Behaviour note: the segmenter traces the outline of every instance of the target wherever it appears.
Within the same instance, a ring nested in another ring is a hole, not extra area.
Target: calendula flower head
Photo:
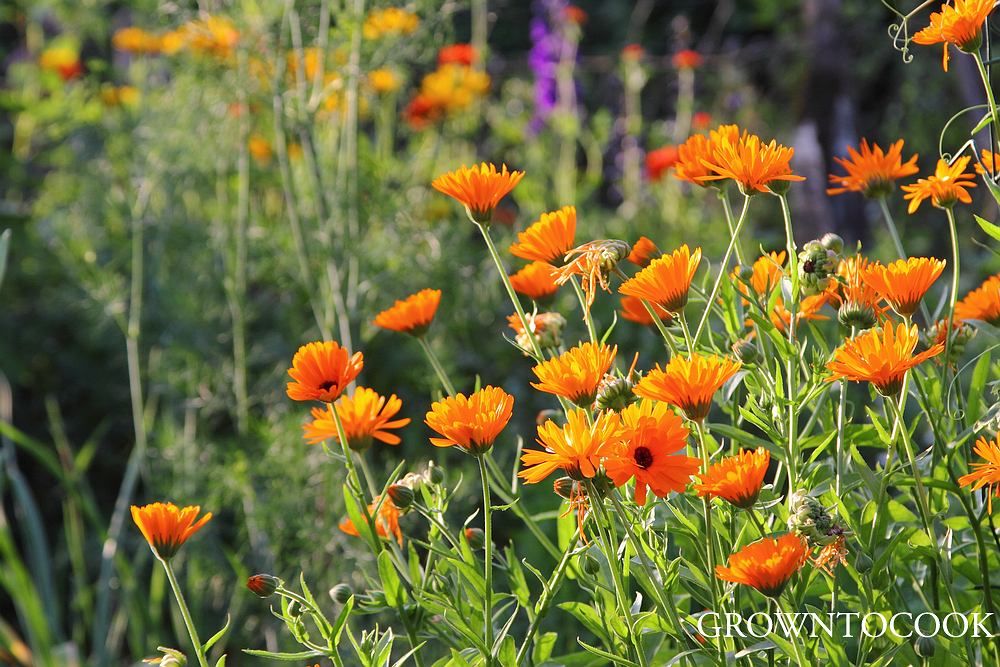
[[[916,312],[923,297],[944,270],[947,261],[933,258],[913,257],[894,261],[887,265],[876,262],[868,266],[863,275],[863,280],[873,289],[902,317],[910,317]]]
[[[995,179],[1000,171],[1000,153],[996,153],[984,148],[981,151],[981,160],[973,165],[975,170],[980,175]]]
[[[562,265],[565,255],[573,248],[577,222],[577,215],[575,206],[565,206],[558,210],[545,213],[524,231],[518,233],[518,241],[510,246],[509,250],[514,255],[524,259]]]
[[[944,345],[937,344],[914,356],[913,351],[920,340],[916,324],[909,327],[902,323],[896,326],[886,319],[881,328],[874,328],[846,341],[844,345],[835,352],[834,358],[826,367],[834,373],[827,380],[845,379],[857,382],[870,382],[882,396],[894,396],[900,391],[905,373],[915,366],[943,351]]]
[[[258,165],[265,166],[269,163],[273,155],[273,151],[270,142],[264,137],[260,135],[252,135],[248,141],[248,151],[250,155]]]
[[[834,187],[827,188],[827,194],[833,195],[849,192],[859,192],[868,198],[874,199],[886,196],[891,193],[896,180],[919,173],[916,154],[904,162],[902,157],[903,139],[895,141],[886,152],[876,143],[869,144],[866,139],[862,139],[859,150],[847,146],[849,158],[833,157],[834,161],[844,168],[847,173],[843,175],[829,174],[829,181]]]
[[[789,503],[789,516],[787,523],[789,530],[803,539],[811,548],[824,547],[841,539],[851,535],[851,531],[842,525],[831,515],[830,511],[821,504],[819,500],[802,490],[798,490],[793,493]]]
[[[524,295],[541,304],[549,304],[561,285],[555,282],[558,275],[558,269],[547,262],[541,261],[534,261],[509,277],[513,288],[517,292]]]
[[[602,412],[591,422],[582,408],[569,412],[565,426],[550,420],[539,426],[537,441],[545,450],[525,450],[521,457],[523,469],[517,474],[528,483],[539,483],[560,468],[574,480],[580,481],[596,477],[602,460],[621,440],[621,428],[619,416],[613,412]]]
[[[365,39],[373,40],[385,37],[392,37],[411,34],[415,32],[420,22],[418,17],[411,12],[397,7],[390,7],[370,12],[366,17],[362,27],[362,34]]]
[[[977,288],[969,293],[956,304],[954,315],[956,319],[963,321],[978,320],[987,322],[995,326],[1000,326],[1000,272],[988,278]]]
[[[398,445],[401,439],[391,431],[405,426],[411,422],[409,418],[393,419],[402,407],[401,401],[394,393],[387,398],[368,388],[357,387],[351,396],[345,395],[341,396],[333,407],[342,422],[349,448],[355,451],[362,452],[369,449],[374,439],[389,445]],[[340,440],[335,421],[329,406],[325,408],[313,408],[311,412],[313,420],[303,425],[304,437],[309,444],[317,444],[328,439]]]
[[[683,491],[700,465],[699,459],[677,453],[686,448],[689,432],[678,415],[666,404],[645,399],[627,406],[620,414],[622,430],[621,441],[607,456],[604,462],[605,470],[616,486],[622,486],[634,477],[635,481],[634,502],[639,505],[644,505],[647,498],[647,489],[651,489],[656,496],[662,498],[673,492],[678,493]]]
[[[368,507],[368,512],[373,518],[377,535],[383,539],[396,539],[397,543],[401,546],[404,541],[399,523],[400,511],[388,497],[383,498],[379,495]],[[345,517],[337,527],[346,534],[357,537],[361,535],[349,517]]]
[[[629,255],[632,246],[622,240],[607,239],[588,242],[566,253],[567,264],[560,268],[556,281],[560,285],[579,275],[582,288],[585,294],[588,309],[593,303],[597,287],[610,292],[609,276],[616,269],[617,265]]]
[[[434,289],[424,289],[402,300],[397,300],[392,307],[383,311],[376,316],[374,323],[378,327],[419,337],[425,333],[433,320],[440,302],[442,291]]]
[[[363,356],[361,352],[351,354],[334,341],[322,341],[307,344],[299,348],[292,360],[292,367],[287,370],[293,381],[287,384],[287,394],[292,400],[303,401],[315,400],[330,403],[334,402],[363,369]]]
[[[654,324],[653,320],[641,299],[633,296],[627,296],[623,295],[621,298],[621,306],[620,313],[624,319],[646,326],[650,326]],[[658,318],[668,327],[673,323],[673,315],[662,307],[655,303],[650,304]]]
[[[539,381],[531,385],[537,390],[563,397],[582,407],[590,406],[594,402],[598,388],[604,376],[612,366],[617,352],[617,346],[609,347],[602,343],[586,342],[568,350],[557,357],[541,362],[534,367],[533,371]]]
[[[441,175],[432,182],[433,187],[463,204],[472,220],[479,224],[489,224],[493,211],[501,199],[509,193],[523,179],[524,171],[509,171],[505,163],[499,171],[492,163],[482,163],[471,167],[463,166],[458,170]]]
[[[645,163],[647,179],[654,182],[662,180],[664,174],[676,164],[679,158],[678,151],[676,146],[665,146],[650,151],[646,154]]]
[[[738,552],[731,555],[727,566],[716,566],[716,576],[721,580],[750,586],[769,597],[778,598],[791,578],[806,562],[809,552],[809,547],[801,538],[791,532],[776,539],[765,538],[748,545]]]
[[[839,302],[838,320],[843,326],[860,331],[870,328],[883,318],[888,307],[881,305],[882,297],[864,278],[871,264],[868,259],[859,254],[842,259],[837,269],[838,289],[832,293],[833,300]]]
[[[450,447],[455,446],[472,455],[481,455],[490,450],[494,442],[511,418],[514,398],[499,388],[487,386],[467,397],[461,393],[434,402],[426,416],[425,423],[442,437],[430,437],[431,443],[438,447]]]
[[[543,312],[539,313],[526,315],[528,326],[541,348],[545,349],[549,348],[554,349],[559,348],[562,344],[562,331],[566,324],[566,319],[558,312]],[[519,315],[514,314],[508,316],[508,325],[514,330],[517,344],[524,350],[527,356],[532,347]]]
[[[157,502],[142,506],[131,506],[132,518],[156,556],[165,561],[173,557],[184,543],[204,526],[212,517],[212,512],[207,513],[199,519],[200,506],[188,506],[180,508],[172,503]]]
[[[929,25],[913,35],[913,41],[918,44],[925,45],[943,44],[942,68],[948,72],[948,44],[954,45],[964,52],[971,53],[978,51],[982,43],[981,28],[994,7],[994,0],[954,0],[942,4],[941,11],[932,13]]]
[[[688,357],[677,355],[673,356],[664,368],[657,366],[646,374],[635,387],[634,392],[641,397],[660,401],[679,407],[689,420],[702,422],[709,413],[714,395],[742,367],[739,362],[723,357],[693,353]]]
[[[647,267],[651,261],[660,257],[661,253],[653,241],[642,235],[632,247],[627,259],[630,262],[642,268]]]
[[[491,82],[489,75],[483,71],[465,65],[453,64],[444,64],[421,79],[420,96],[436,110],[438,115],[447,114],[456,114],[467,109],[489,90]]]
[[[800,285],[803,296],[813,296],[827,291],[834,279],[841,258],[837,253],[823,245],[818,239],[806,243],[799,255],[799,271]]]
[[[976,334],[976,329],[956,318],[952,321],[951,334],[951,342],[947,359],[942,355],[934,360],[939,363],[945,363],[953,367],[964,354],[967,345]],[[925,332],[921,332],[920,344],[917,348],[921,350],[927,349],[936,344],[945,345],[948,333],[948,327],[947,320],[941,319],[930,326]]]
[[[741,509],[747,509],[753,506],[759,496],[770,461],[770,452],[761,446],[754,450],[741,450],[738,454],[724,458],[710,466],[708,470],[698,475],[699,480],[696,484],[695,488],[699,496],[718,497]]]
[[[674,177],[701,186],[713,185],[713,171],[708,165],[714,160],[717,149],[721,144],[739,141],[740,133],[739,128],[735,125],[722,125],[711,131],[708,136],[697,134],[693,135],[678,147],[678,157],[674,167]]]
[[[977,441],[973,451],[983,460],[969,464],[971,472],[959,478],[959,486],[971,486],[974,492],[985,487],[987,491],[988,512],[992,513],[992,498],[996,496],[1000,497],[1000,433],[991,440],[981,436]]]
[[[672,313],[680,313],[687,302],[690,286],[701,260],[701,248],[697,248],[692,252],[686,244],[671,253],[652,260],[649,265],[619,287],[619,293],[638,298],[660,306],[665,310]]]
[[[783,192],[787,190],[787,183],[806,179],[793,173],[789,163],[794,154],[794,149],[779,144],[774,140],[766,144],[757,136],[744,131],[738,140],[721,139],[713,145],[712,156],[706,160],[706,165],[712,173],[702,178],[703,181],[731,179],[737,184],[744,195],[750,195],[759,192]]]
[[[945,209],[951,208],[958,202],[969,204],[972,200],[967,189],[976,187],[974,174],[965,171],[971,158],[967,155],[956,159],[951,165],[945,160],[939,158],[934,175],[919,179],[915,184],[901,186],[905,193],[904,199],[911,201],[907,209],[910,214],[916,212],[923,201],[928,200],[936,207]]]

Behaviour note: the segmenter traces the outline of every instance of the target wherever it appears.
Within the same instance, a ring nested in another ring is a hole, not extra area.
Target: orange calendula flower
[[[430,442],[437,447],[448,447],[457,446],[469,454],[480,455],[488,451],[511,418],[514,398],[499,388],[487,386],[467,397],[462,394],[447,397],[432,404],[430,411],[426,414],[425,423],[440,436],[430,438]]]
[[[770,452],[762,446],[753,451],[742,450],[736,455],[726,457],[709,467],[707,471],[698,475],[699,479],[695,487],[699,496],[720,497],[738,508],[747,509],[753,506],[759,495],[770,460]]]
[[[305,401],[314,400],[330,403],[336,400],[348,385],[356,378],[363,368],[363,356],[361,352],[351,354],[334,341],[322,341],[307,344],[299,348],[292,360],[292,366],[287,372],[294,381],[287,383],[287,394],[292,400]]]
[[[510,282],[515,291],[539,302],[547,302],[559,290],[559,284],[556,283],[557,269],[545,261],[535,261],[526,266],[516,273],[510,276]]]
[[[803,539],[791,532],[776,539],[766,538],[746,546],[740,551],[731,555],[727,566],[716,566],[716,576],[721,580],[750,586],[767,596],[775,598],[779,597],[789,580],[807,561],[809,548]]]
[[[440,302],[442,291],[434,289],[424,289],[402,300],[397,300],[392,307],[383,311],[376,316],[374,324],[382,328],[407,334],[418,337],[424,334],[433,320]]]
[[[924,200],[930,200],[933,205],[939,208],[951,208],[958,202],[971,203],[972,199],[967,189],[976,187],[975,176],[965,171],[971,158],[963,155],[950,165],[946,160],[939,159],[934,174],[926,178],[921,178],[915,184],[901,186],[906,193],[903,199],[911,201],[907,209],[910,214],[915,213]]]
[[[368,388],[358,387],[351,396],[344,395],[333,406],[341,420],[347,439],[348,446],[355,451],[364,451],[376,440],[391,445],[399,445],[400,438],[388,430],[401,428],[412,421],[408,418],[392,420],[402,407],[401,401],[394,393],[387,398]],[[326,409],[315,407],[311,411],[314,420],[303,425],[305,439],[310,444],[316,444],[331,438],[339,441],[338,431],[332,414]]]
[[[510,171],[504,163],[499,170],[493,163],[483,163],[467,167],[463,165],[460,169],[443,174],[432,181],[432,187],[460,202],[465,206],[471,218],[477,223],[484,224],[489,222],[493,211],[501,199],[513,190],[524,176],[523,171]]]
[[[835,353],[834,358],[826,367],[834,373],[827,381],[842,379],[858,382],[869,382],[884,396],[893,396],[900,391],[905,373],[910,369],[926,360],[944,351],[944,345],[936,344],[913,357],[913,352],[919,341],[918,329],[916,325],[909,327],[901,323],[896,327],[888,320],[883,323],[882,328],[875,328],[848,340]]]
[[[705,160],[705,165],[713,173],[702,178],[703,181],[730,179],[737,183],[742,193],[749,195],[758,192],[769,192],[775,182],[802,181],[806,178],[794,174],[789,163],[794,154],[794,149],[779,144],[774,140],[766,144],[757,136],[744,131],[738,140],[724,140],[716,142],[711,157]]]
[[[661,256],[661,253],[653,241],[642,235],[632,247],[631,251],[627,258],[628,261],[642,268],[648,266],[651,261]]]
[[[619,287],[620,293],[642,299],[658,305],[672,313],[679,313],[687,303],[690,285],[701,260],[701,248],[696,248],[692,253],[686,243],[668,255],[664,255],[651,261],[649,265]]]
[[[737,373],[741,366],[740,362],[724,357],[692,353],[690,357],[674,355],[663,369],[658,365],[646,374],[634,388],[634,393],[641,397],[665,402],[681,408],[689,420],[700,422],[708,415],[715,392]]]
[[[994,7],[994,0],[953,0],[953,4],[943,3],[940,12],[933,12],[930,17],[930,24],[913,35],[913,41],[918,44],[925,45],[943,44],[943,57],[942,64],[944,71],[948,71],[948,44],[954,45],[964,52],[972,53],[978,50],[981,45],[981,28]]]
[[[178,507],[172,503],[157,502],[142,506],[131,506],[131,516],[156,556],[162,560],[169,560],[187,540],[205,525],[212,517],[212,513],[207,513],[199,519],[200,506]]]
[[[654,323],[652,318],[646,309],[641,299],[631,296],[622,296],[620,313],[624,319],[643,325],[648,326]],[[673,319],[672,314],[655,303],[651,303],[652,308],[659,318],[667,326],[671,326]]]
[[[914,155],[904,162],[902,158],[903,139],[894,142],[886,152],[876,143],[869,144],[866,139],[862,139],[859,151],[850,146],[846,147],[850,158],[833,157],[835,161],[848,172],[844,175],[829,174],[829,180],[834,187],[827,188],[827,194],[833,195],[848,192],[859,192],[870,198],[884,197],[890,193],[896,180],[918,173],[917,161],[918,156]]]
[[[740,135],[739,128],[735,125],[721,125],[707,136],[695,134],[678,147],[678,159],[674,166],[674,176],[679,179],[703,186],[711,184],[710,178],[713,173],[709,166],[715,155],[716,150],[720,144],[738,142]]]
[[[566,254],[573,248],[577,222],[576,210],[574,206],[565,206],[558,210],[542,214],[539,219],[522,232],[518,233],[518,241],[510,246],[509,250],[513,255],[528,260],[546,262],[554,264],[561,264]]]
[[[399,545],[403,545],[403,537],[399,523],[400,511],[387,496],[380,504],[378,498],[368,506],[368,513],[373,516],[377,535],[381,538],[388,539],[394,537]],[[361,534],[350,518],[344,518],[338,526],[341,531],[349,535],[357,537]]]
[[[540,482],[558,469],[562,469],[568,475],[577,481],[594,478],[602,460],[621,441],[621,428],[619,416],[611,411],[601,413],[590,423],[584,410],[578,409],[567,414],[567,423],[561,426],[550,420],[539,426],[537,442],[546,450],[525,450],[521,457],[523,468],[517,475],[529,483]]]
[[[438,55],[438,63],[440,67],[449,64],[456,64],[466,66],[470,66],[477,60],[477,54],[475,49],[472,45],[463,43],[446,46],[441,48]]]
[[[617,352],[617,346],[609,347],[602,343],[598,344],[587,342],[564,352],[560,356],[541,362],[532,369],[539,381],[531,386],[540,391],[564,397],[582,407],[591,405],[595,399],[598,388],[604,376],[612,366]]]
[[[901,259],[886,265],[876,262],[867,267],[862,277],[865,282],[890,304],[894,311],[902,317],[912,316],[916,311],[923,297],[944,270],[947,261],[932,258],[912,257],[905,260]]]
[[[961,321],[976,320],[984,321],[996,326],[1000,326],[1000,272],[988,278],[977,288],[968,294],[956,304],[954,315],[956,319]]]
[[[678,415],[666,404],[645,399],[627,406],[620,414],[622,433],[622,442],[608,454],[604,462],[605,470],[616,486],[622,486],[635,477],[634,502],[639,505],[644,505],[647,498],[647,489],[651,489],[656,496],[662,498],[673,492],[682,492],[700,465],[699,459],[677,453],[686,447],[689,432]]]
[[[992,499],[993,495],[1000,496],[1000,433],[991,442],[984,437],[979,437],[973,451],[984,461],[970,463],[971,472],[959,478],[958,482],[962,486],[972,486],[973,492],[985,487],[987,491],[988,512],[992,513]]]
[[[995,177],[1000,171],[1000,153],[996,153],[984,148],[981,151],[981,160],[974,165],[976,172],[981,175]]]
[[[655,182],[661,180],[665,172],[672,168],[676,163],[678,159],[678,151],[676,146],[665,146],[648,152],[645,159],[646,173],[648,180]]]

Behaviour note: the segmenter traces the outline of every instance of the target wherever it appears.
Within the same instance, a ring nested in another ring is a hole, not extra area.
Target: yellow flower
[[[363,38],[373,40],[388,36],[408,35],[414,33],[420,22],[419,18],[413,13],[397,7],[391,7],[373,11],[365,19],[362,29]]]
[[[376,93],[383,94],[394,92],[399,89],[401,82],[399,78],[391,69],[385,68],[380,68],[369,73],[368,78],[369,85]]]

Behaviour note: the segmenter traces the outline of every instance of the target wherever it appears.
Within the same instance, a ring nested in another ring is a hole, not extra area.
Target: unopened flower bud
[[[583,554],[582,559],[581,557],[583,570],[588,574],[595,575],[600,572],[600,562],[590,554]]]
[[[855,560],[854,566],[856,571],[862,574],[869,572],[873,566],[873,562],[870,557],[863,553],[860,553]]]
[[[812,296],[823,292],[828,288],[836,273],[839,257],[837,253],[827,248],[819,241],[814,240],[807,243],[799,254],[799,275],[802,292],[804,296]]]
[[[930,658],[934,656],[935,652],[936,643],[933,637],[925,636],[919,636],[914,644],[914,651],[920,658]]]
[[[609,410],[619,412],[638,399],[633,391],[634,383],[631,378],[625,378],[609,375],[605,375],[599,386],[595,403],[598,410],[602,411]]]
[[[950,365],[954,366],[964,353],[967,344],[976,335],[976,329],[969,325],[958,320],[954,320],[953,324],[949,354],[947,361]],[[920,339],[920,351],[925,350],[938,343],[946,345],[947,320],[938,320],[925,332],[921,332]],[[943,359],[943,355],[935,360],[940,363]]]
[[[387,492],[393,504],[399,509],[406,509],[410,507],[414,500],[414,493],[412,489],[400,484],[394,484],[389,486]]]
[[[246,585],[249,590],[261,598],[266,598],[271,596],[282,583],[280,579],[268,574],[257,574],[250,576],[247,580]]]
[[[791,182],[784,180],[772,180],[767,185],[769,190],[776,195],[781,196],[788,192],[791,186]],[[751,188],[748,192],[744,192],[744,187],[741,182],[740,186],[741,192],[746,195],[758,194],[760,192]]]
[[[354,594],[352,587],[345,583],[340,583],[330,589],[329,594],[333,601],[339,604],[346,604]]]
[[[173,648],[159,647],[157,648],[163,654],[159,659],[153,658],[144,660],[145,663],[154,663],[161,667],[185,667],[187,664],[187,657],[181,652]]]
[[[469,527],[465,529],[465,537],[470,547],[474,550],[482,549],[485,545],[485,534],[482,529]]]
[[[754,364],[760,357],[758,348],[752,340],[747,336],[736,341],[731,348],[736,357],[744,364]]]
[[[845,301],[838,311],[838,320],[840,324],[847,328],[851,328],[859,332],[875,326],[877,319],[876,313],[870,305],[853,301]]]
[[[578,482],[567,476],[564,476],[556,479],[553,485],[556,494],[565,499],[572,499],[579,495]]]
[[[842,253],[844,246],[844,242],[843,238],[836,234],[832,233],[826,233],[819,239],[822,246],[838,255]]]
[[[445,472],[443,468],[432,463],[431,462],[429,470],[430,479],[433,484],[440,485],[444,483],[445,479]]]

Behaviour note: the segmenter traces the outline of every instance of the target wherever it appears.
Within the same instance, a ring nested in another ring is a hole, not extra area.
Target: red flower
[[[646,173],[650,181],[659,181],[662,177],[664,173],[675,165],[678,159],[678,152],[676,146],[665,146],[648,152],[646,156]]]
[[[477,59],[477,54],[475,48],[469,44],[454,44],[442,48],[439,52],[438,57],[438,63],[440,67],[447,64],[458,64],[467,66],[471,66]]]

